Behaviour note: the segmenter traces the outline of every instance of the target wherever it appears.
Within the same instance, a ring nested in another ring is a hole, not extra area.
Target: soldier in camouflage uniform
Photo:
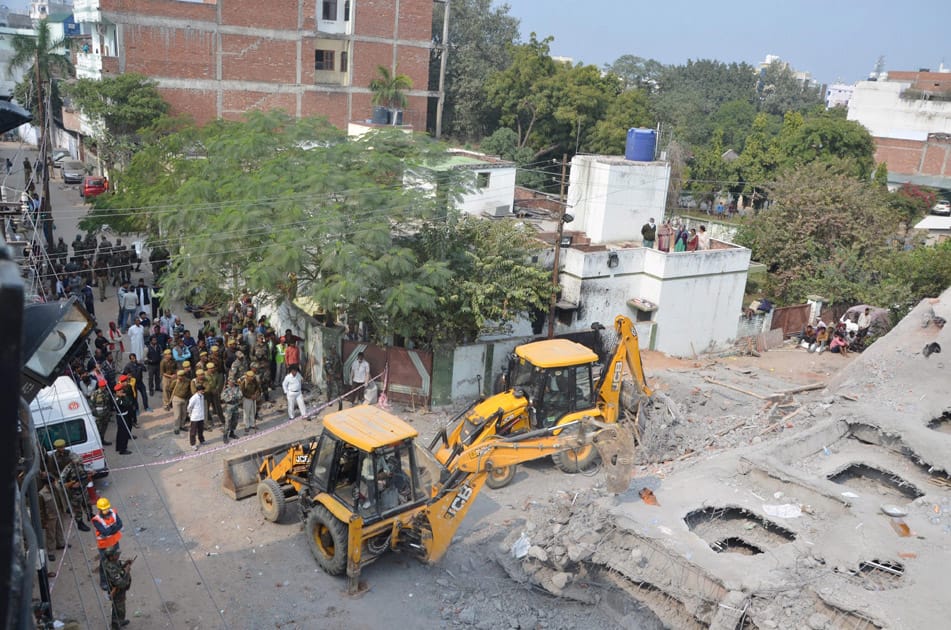
[[[84,531],[90,530],[83,520],[84,514],[87,519],[92,517],[92,511],[86,500],[87,496],[85,486],[91,475],[86,472],[83,466],[81,457],[67,449],[65,440],[57,439],[54,443],[54,452],[47,457],[47,476],[51,484],[55,486],[60,502],[69,504],[79,530]]]
[[[228,378],[236,382],[245,375],[245,373],[249,370],[250,366],[243,351],[238,350],[235,355],[235,359],[229,371]]]
[[[251,351],[253,362],[252,366],[256,374],[260,384],[263,396],[265,402],[269,402],[269,392],[271,388],[270,369],[270,351],[263,335],[258,335],[257,340]]]
[[[342,410],[343,406],[343,394],[345,390],[343,380],[343,368],[338,354],[335,349],[325,354],[323,366],[325,383],[327,388],[327,402],[330,403],[334,398],[338,398],[338,410]]]
[[[118,630],[130,623],[126,618],[126,594],[131,586],[131,562],[121,562],[120,553],[116,545],[105,550],[103,566],[110,590],[110,595],[112,602],[111,630]]]
[[[243,400],[243,395],[235,380],[230,377],[221,393],[221,401],[223,404],[224,421],[223,428],[224,435],[223,440],[226,444],[230,439],[237,439],[238,436],[234,432],[237,426],[239,414],[242,408]]]
[[[105,435],[109,425],[113,418],[113,414],[114,408],[112,399],[107,389],[107,383],[102,380],[102,384],[94,391],[90,397],[90,402],[98,431],[103,445],[109,445],[113,444],[105,439]]]

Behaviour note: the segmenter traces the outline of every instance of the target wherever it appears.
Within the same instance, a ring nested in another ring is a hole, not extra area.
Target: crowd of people
[[[806,325],[800,335],[800,346],[810,352],[821,354],[827,350],[844,356],[853,351],[861,351],[869,333],[872,322],[871,309],[866,307],[863,312],[851,319],[843,318],[831,329],[821,318],[817,318],[814,324]]]
[[[669,220],[658,226],[652,216],[648,222],[642,226],[641,233],[643,246],[649,248],[655,248],[664,252],[685,252],[709,250],[712,242],[704,224],[696,228],[688,228],[682,223],[671,224]]]

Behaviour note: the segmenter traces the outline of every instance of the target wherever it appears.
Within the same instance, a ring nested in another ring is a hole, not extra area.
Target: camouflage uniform
[[[45,536],[45,547],[51,560],[55,559],[54,550],[65,548],[65,540],[62,526],[58,517],[57,509],[50,486],[44,483],[38,492],[38,496],[40,517],[43,527]]]
[[[270,375],[270,349],[260,338],[251,351],[253,362],[253,368],[259,381],[263,395],[265,401],[269,401],[269,392],[271,388]]]
[[[236,438],[234,431],[237,426],[239,414],[242,407],[243,397],[241,390],[236,384],[232,383],[226,385],[221,394],[221,400],[223,404],[224,424],[223,428],[224,434],[224,442],[227,442],[229,438]]]
[[[118,551],[107,552],[104,560],[103,567],[110,589],[112,604],[111,630],[117,630],[127,624],[126,617],[126,594],[131,586],[131,570],[129,565],[120,561]]]
[[[72,514],[77,521],[82,521],[84,514],[87,519],[91,519],[92,512],[87,500],[86,486],[87,475],[80,461],[67,464],[61,471],[60,480],[70,506]]]
[[[248,362],[243,352],[238,351],[229,371],[228,378],[236,382],[246,374],[250,367]]]
[[[97,428],[102,442],[106,445],[105,435],[109,425],[113,418],[113,414],[114,408],[111,397],[105,387],[98,387],[90,397],[90,401],[95,419]]]
[[[338,398],[338,410],[342,410],[343,406],[343,394],[345,390],[343,380],[343,369],[339,357],[335,351],[325,355],[323,366],[324,374],[327,391],[327,402],[330,403],[334,398]]]

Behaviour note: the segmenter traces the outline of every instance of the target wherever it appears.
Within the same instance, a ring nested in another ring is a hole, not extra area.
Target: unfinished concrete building
[[[74,17],[82,33],[77,39],[76,66],[78,77],[96,78],[134,71],[155,80],[175,114],[190,114],[199,124],[217,118],[237,118],[248,110],[282,109],[299,117],[322,115],[343,130],[351,120],[373,120],[369,82],[377,75],[378,65],[410,77],[413,83],[401,123],[425,129],[428,96],[437,96],[427,91],[431,43],[433,2],[429,0],[274,0],[264,4],[247,0],[206,0],[202,2],[171,0],[74,0]]]

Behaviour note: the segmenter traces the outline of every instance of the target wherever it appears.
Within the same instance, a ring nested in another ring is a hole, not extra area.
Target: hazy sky
[[[650,2],[634,0],[590,0],[579,2],[560,0],[509,0],[512,15],[520,19],[523,40],[533,31],[540,37],[554,36],[551,53],[600,66],[628,53],[670,64],[705,58],[757,64],[768,54],[778,55],[798,70],[810,71],[815,79],[825,83],[843,80],[849,83],[866,78],[880,56],[884,56],[886,70],[937,69],[941,61],[951,68],[951,0],[930,0],[896,3],[892,0],[798,0],[774,1],[726,0],[717,3],[706,0],[657,0]]]

